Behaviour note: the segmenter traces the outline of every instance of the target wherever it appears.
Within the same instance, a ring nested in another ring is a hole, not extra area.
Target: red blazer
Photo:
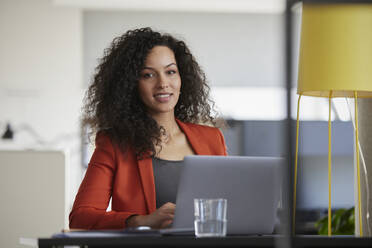
[[[138,161],[133,151],[121,152],[118,146],[114,143],[106,135],[100,134],[96,138],[96,148],[93,154],[84,178],[77,193],[73,207],[69,216],[70,224],[70,228],[93,229],[118,229],[125,228],[125,220],[130,216],[135,214],[142,215],[146,215],[151,213],[156,210],[156,196],[152,164],[152,158],[146,158]],[[195,124],[185,123],[177,120],[178,124],[186,136],[195,153],[199,155],[227,155],[224,138],[219,129]],[[112,211],[106,211],[111,197],[112,197]]]

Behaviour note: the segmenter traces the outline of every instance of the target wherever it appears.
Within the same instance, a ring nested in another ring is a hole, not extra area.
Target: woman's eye
[[[146,73],[142,74],[142,77],[145,78],[152,78],[153,76],[153,74],[151,73]]]
[[[176,73],[176,71],[174,70],[170,70],[166,72],[171,75]]]

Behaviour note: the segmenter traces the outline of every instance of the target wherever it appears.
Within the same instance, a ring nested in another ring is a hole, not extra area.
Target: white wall
[[[10,122],[15,130],[15,137],[13,141],[6,142],[0,139],[0,149],[25,149],[70,150],[71,172],[70,176],[71,188],[70,197],[74,197],[77,187],[81,180],[80,133],[79,117],[83,92],[82,73],[82,24],[81,11],[73,8],[56,7],[48,0],[0,0],[0,93],[0,131],[2,135],[6,121]]]
[[[122,34],[129,29],[149,26],[161,31],[170,33],[186,41],[205,72],[212,86],[282,86],[284,69],[283,14],[247,14],[209,13],[183,13],[149,12],[101,11],[84,11],[84,82],[89,83],[94,68],[97,64],[97,59],[103,55],[103,51],[115,37]]]

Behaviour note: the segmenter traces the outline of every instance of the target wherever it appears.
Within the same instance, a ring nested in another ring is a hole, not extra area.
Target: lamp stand
[[[331,108],[332,90],[329,93],[329,104],[328,127],[328,236],[332,236],[332,217],[331,200],[332,178],[332,149],[331,124]],[[358,135],[359,137],[358,122],[358,111],[357,100],[358,98],[357,91],[354,91],[355,105],[355,134],[356,152],[357,174],[358,200],[358,214],[359,232],[361,237],[363,237],[362,213],[361,206],[361,186],[360,173],[359,150],[359,142]],[[292,234],[295,235],[295,228],[296,206],[297,185],[298,163],[298,150],[299,128],[299,118],[300,104],[301,94],[299,94],[297,109],[296,132],[295,160],[294,177],[293,207],[292,230]]]

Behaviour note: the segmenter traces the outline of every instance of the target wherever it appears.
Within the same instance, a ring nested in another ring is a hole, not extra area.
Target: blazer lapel
[[[155,188],[153,170],[152,161],[152,157],[148,157],[146,158],[138,161],[139,172],[142,183],[146,204],[148,212],[149,213],[151,213],[156,210],[156,201]]]
[[[203,143],[203,140],[201,140],[198,134],[193,131],[191,127],[177,119],[176,120],[179,126],[186,136],[188,141],[196,154],[199,155],[210,155],[209,149],[205,143]]]

